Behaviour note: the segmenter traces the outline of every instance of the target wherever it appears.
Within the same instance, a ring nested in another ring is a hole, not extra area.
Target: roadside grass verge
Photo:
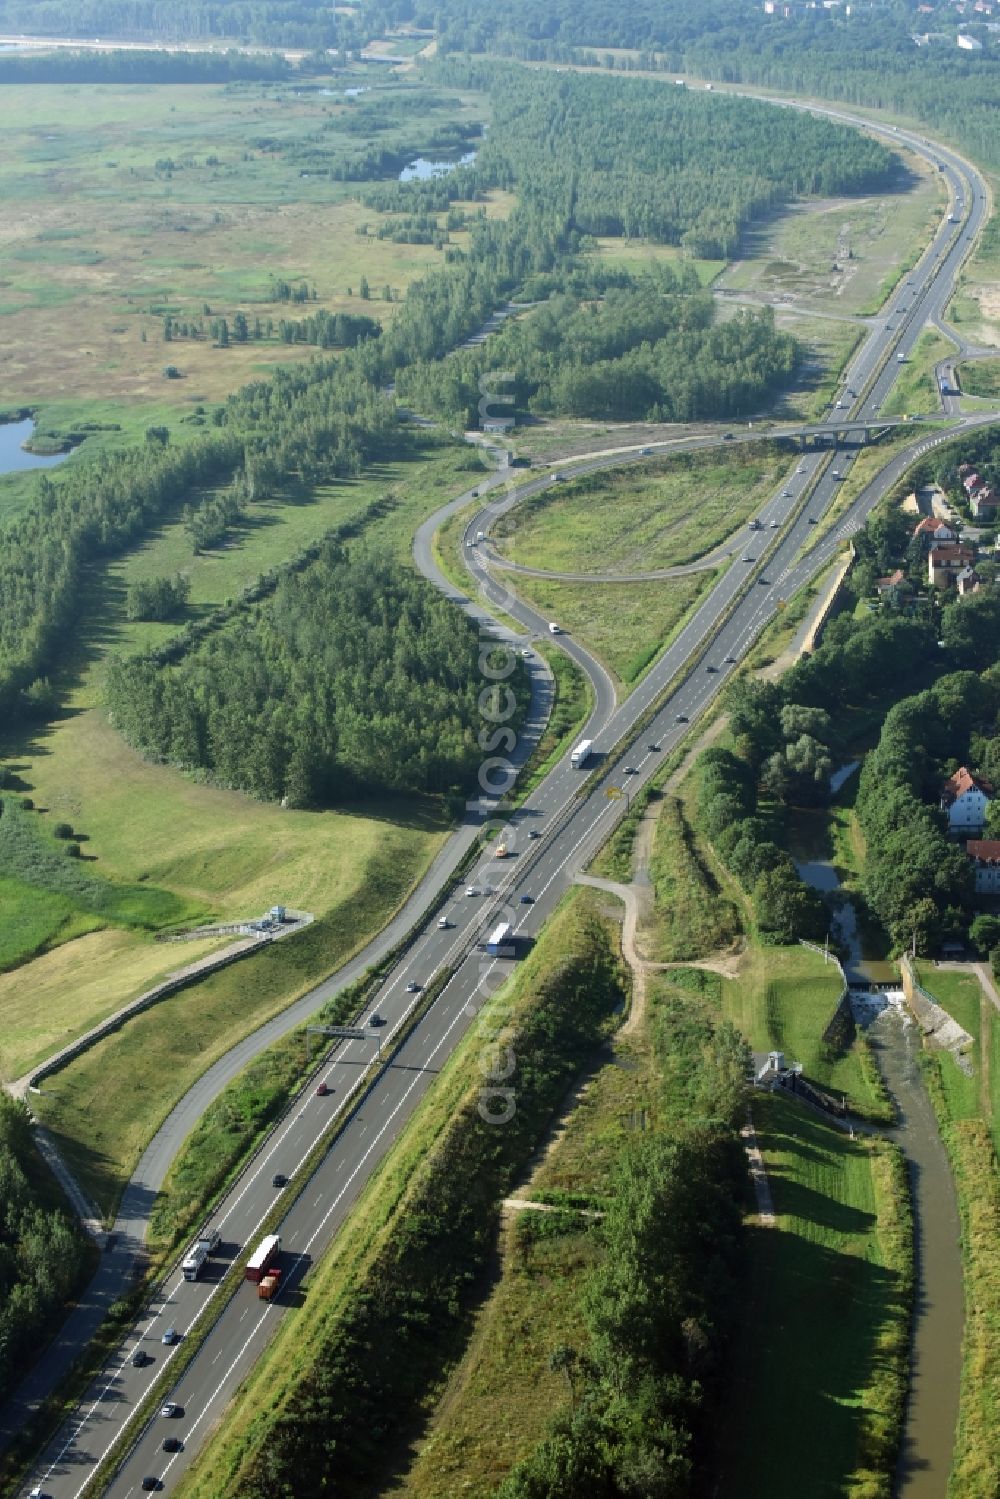
[[[689,576],[641,584],[582,584],[555,582],[519,574],[516,590],[532,605],[582,642],[626,689],[633,688],[680,628],[695,603],[717,580],[719,573],[711,570]]]
[[[622,988],[606,930],[586,896],[579,893],[566,902],[512,982],[482,1010],[478,1025],[459,1046],[392,1153],[374,1175],[346,1226],[307,1283],[301,1307],[287,1310],[279,1332],[250,1376],[232,1418],[194,1468],[188,1491],[194,1496],[236,1491],[259,1476],[261,1461],[285,1473],[293,1460],[298,1484],[310,1485],[312,1469],[325,1464],[327,1443],[337,1441],[339,1482],[373,1484],[401,1463],[428,1396],[463,1349],[499,1222],[501,1198],[534,1147],[573,1075],[604,1034]],[[503,1131],[485,1124],[476,1110],[483,1082],[477,1060],[502,1032],[517,1056],[517,1114]],[[319,1391],[325,1413],[314,1431]]]
[[[795,463],[774,444],[763,443],[736,449],[681,454],[571,478],[532,497],[498,520],[493,533],[500,553],[522,565],[566,573],[641,572],[694,562],[734,533],[767,500]]]
[[[905,1403],[912,1296],[912,1226],[906,1170],[896,1148],[880,1140],[856,1140],[778,1095],[763,1095],[753,1100],[753,1116],[777,1215],[776,1227],[752,1229],[743,1323],[734,1349],[732,1383],[724,1427],[721,1491],[798,1499],[807,1472],[809,1493],[888,1499]]]
[[[884,415],[919,414],[934,414],[940,412],[940,398],[933,367],[940,360],[955,352],[955,345],[934,330],[922,333],[907,362],[901,367],[883,409]]]
[[[780,330],[792,334],[806,348],[807,356],[799,372],[797,385],[783,395],[779,412],[772,413],[785,419],[818,420],[826,413],[835,400],[846,366],[863,339],[865,330],[859,325],[811,316],[806,310],[796,311],[781,309],[776,316],[776,323]]]
[[[956,369],[959,384],[963,394],[990,400],[1000,399],[1000,359],[994,360],[971,360],[962,362]]]
[[[388,921],[429,863],[433,848],[421,834],[387,823],[379,827],[377,847],[354,865],[352,887],[320,918],[300,932],[198,982],[134,1018],[48,1079],[34,1106],[42,1122],[50,1129],[78,1180],[107,1219],[112,1220],[121,1193],[143,1149],[176,1102],[217,1058],[340,966]]]
[[[731,945],[743,930],[739,909],[725,891],[689,816],[689,809],[680,796],[668,795],[663,801],[657,819],[648,870],[654,887],[655,905],[652,919],[642,930],[642,944],[651,960],[674,961],[701,957]]]
[[[536,642],[535,648],[548,664],[555,680],[555,702],[544,732],[532,756],[518,780],[515,790],[516,797],[522,801],[542,782],[577,738],[593,710],[593,692],[589,680],[571,658],[558,648],[541,642]]]

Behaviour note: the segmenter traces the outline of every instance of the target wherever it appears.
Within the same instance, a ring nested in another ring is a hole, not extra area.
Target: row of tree
[[[50,1206],[51,1192],[44,1197],[38,1188],[37,1174],[42,1169],[33,1143],[29,1115],[23,1104],[0,1092],[0,1396],[8,1393],[59,1322],[69,1298],[79,1289],[88,1266],[86,1241],[66,1213]]]
[[[465,785],[484,754],[475,733],[478,697],[483,686],[477,634],[430,585],[388,557],[346,550],[331,542],[307,570],[285,577],[265,605],[246,613],[237,626],[216,633],[172,667],[147,656],[113,659],[107,674],[107,700],[117,728],[140,750],[183,767],[205,769],[219,783],[302,808],[392,792],[450,793]]]

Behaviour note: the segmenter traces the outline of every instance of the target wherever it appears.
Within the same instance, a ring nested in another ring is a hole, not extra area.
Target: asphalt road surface
[[[55,1499],[82,1494],[96,1465],[124,1435],[121,1464],[107,1492],[118,1498],[138,1493],[147,1475],[170,1491],[220,1421],[231,1398],[278,1326],[288,1304],[308,1291],[308,1270],[326,1248],[459,1040],[475,1023],[484,1000],[512,971],[570,885],[607,838],[627,803],[608,791],[637,792],[714,698],[780,605],[829,562],[917,451],[955,435],[919,433],[858,498],[834,528],[806,554],[803,549],[834,500],[856,452],[805,451],[794,475],[759,513],[763,529],[751,534],[683,630],[625,702],[618,706],[609,675],[573,639],[549,636],[548,622],[492,577],[476,542],[501,512],[554,479],[551,474],[508,490],[501,476],[485,481],[490,493],[464,533],[469,568],[487,600],[504,609],[522,631],[505,634],[530,653],[537,714],[544,709],[549,679],[530,641],[556,638],[593,681],[596,706],[586,733],[596,746],[590,765],[575,771],[566,756],[509,821],[509,859],[484,858],[448,895],[384,983],[375,1004],[388,1040],[420,999],[407,986],[425,985],[442,970],[455,970],[437,1000],[360,1102],[355,1095],[374,1048],[371,1040],[343,1042],[328,1058],[212,1217],[224,1241],[206,1276],[191,1284],[175,1273],[40,1462],[31,1480]],[[880,131],[940,162],[954,201],[961,198],[963,223],[942,223],[929,250],[896,290],[853,361],[824,429],[834,434],[854,417],[875,418],[924,324],[941,316],[959,267],[986,214],[985,189],[977,174],[958,157],[905,131]],[[226,1265],[253,1247],[280,1191],[271,1181],[280,1172],[300,1187],[296,1173],[339,1109],[350,1114],[334,1145],[299,1193],[280,1226],[284,1275],[281,1296],[271,1304],[258,1300],[255,1286],[243,1286],[214,1324],[197,1356],[169,1394],[184,1412],[132,1430],[135,1407],[178,1351],[160,1341],[166,1326],[185,1333],[216,1295]],[[149,1192],[207,1102],[261,1046],[301,1021],[370,959],[370,952],[253,1036],[183,1101],[151,1146],[160,1164],[144,1178]],[[444,518],[471,501],[467,493],[420,527],[413,550],[421,570],[486,626],[489,608],[460,596],[436,568],[429,543]],[[672,682],[676,686],[623,759],[611,768],[608,759]],[[511,925],[513,954],[494,958],[481,950],[486,934],[502,919]],[[469,848],[481,825],[474,810],[459,836]],[[613,460],[562,461],[558,468],[583,472]],[[168,1455],[161,1447],[165,1436],[180,1437],[184,1450]],[[151,1357],[142,1369],[130,1362],[137,1346]],[[795,514],[808,485],[816,486],[801,514]],[[320,1076],[332,1091],[323,1098],[314,1092]],[[821,111],[856,124],[845,111]],[[502,1092],[491,1103],[502,1113]]]

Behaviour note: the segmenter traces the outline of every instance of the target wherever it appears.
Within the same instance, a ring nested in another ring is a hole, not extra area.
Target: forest
[[[224,84],[238,81],[271,80],[287,77],[293,70],[280,55],[260,56],[237,51],[184,53],[152,50],[122,50],[106,52],[62,50],[44,55],[27,56],[9,55],[0,56],[0,84],[173,84]]]
[[[994,125],[1000,97],[1000,76],[989,50],[994,41],[977,16],[965,16],[965,24],[985,43],[982,53],[960,51],[955,45],[915,47],[912,33],[942,31],[952,37],[959,21],[952,6],[943,3],[916,9],[904,0],[893,0],[868,8],[799,7],[791,16],[767,16],[755,0],[707,0],[695,7],[684,0],[641,0],[624,7],[602,0],[553,0],[541,10],[533,0],[503,0],[486,7],[473,0],[373,0],[365,15],[371,26],[409,22],[440,26],[439,54],[491,52],[527,60],[605,62],[585,49],[608,47],[637,49],[637,58],[619,58],[618,67],[650,69],[809,94],[914,116],[962,145],[985,166],[1000,166],[1000,138]]]
[[[297,47],[359,46],[362,40],[354,19],[321,0],[171,0],[165,5],[162,0],[0,0],[0,29],[10,32],[63,37],[183,40],[189,42],[232,39],[267,45]]]
[[[282,579],[273,596],[167,668],[148,655],[111,659],[106,698],[115,725],[127,740],[145,753],[188,769],[204,769],[215,782],[296,807],[313,807],[395,792],[447,794],[466,785],[483,755],[473,730],[482,683],[477,632],[424,580],[387,557],[329,543],[307,569]]]
[[[78,1288],[89,1263],[84,1237],[65,1212],[51,1206],[35,1179],[40,1167],[33,1140],[30,1118],[24,1105],[0,1092],[0,1396],[5,1395],[62,1316],[67,1300]]]

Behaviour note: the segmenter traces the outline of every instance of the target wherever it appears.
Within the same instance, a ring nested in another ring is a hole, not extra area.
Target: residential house
[[[966,845],[966,852],[973,863],[975,874],[975,889],[977,894],[990,895],[1000,894],[1000,840],[970,840]]]
[[[912,594],[913,588],[902,569],[898,568],[892,574],[875,580],[875,591],[879,597],[898,605],[904,596]]]
[[[997,511],[1000,506],[1000,498],[992,486],[985,483],[970,499],[970,509],[974,518],[990,523],[996,520]]]
[[[974,568],[969,566],[956,575],[956,586],[958,594],[962,597],[978,592],[982,585],[982,580]]]
[[[974,546],[960,543],[944,543],[932,547],[928,554],[928,582],[932,586],[944,589],[952,587],[958,574],[976,561],[976,551]]]
[[[978,489],[982,487],[984,482],[978,472],[972,471],[967,474],[962,480],[962,485],[967,497],[971,499]]]
[[[958,833],[981,830],[986,820],[987,811],[993,796],[993,788],[990,782],[974,775],[963,765],[946,781],[941,794],[940,804],[942,810],[947,812],[950,831]]]
[[[982,43],[976,38],[968,34],[962,33],[958,33],[957,38],[957,45],[960,49],[968,51],[982,51]]]
[[[915,539],[919,538],[926,548],[936,543],[957,541],[958,536],[957,531],[942,520],[934,516],[927,516],[920,520],[913,533]]]

